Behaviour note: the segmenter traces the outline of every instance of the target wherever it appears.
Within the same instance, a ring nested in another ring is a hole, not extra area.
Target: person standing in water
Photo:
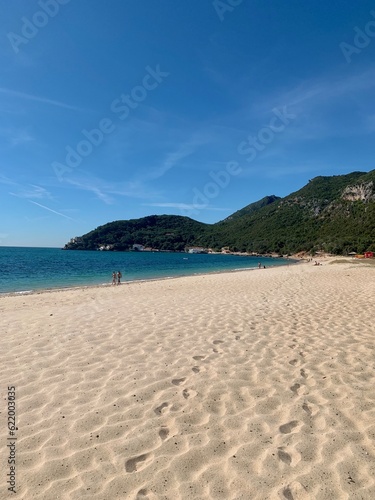
[[[122,274],[121,271],[118,271],[117,274],[117,285],[120,285],[121,283]]]
[[[112,275],[112,285],[116,285],[117,281],[117,276],[116,272],[113,272]]]

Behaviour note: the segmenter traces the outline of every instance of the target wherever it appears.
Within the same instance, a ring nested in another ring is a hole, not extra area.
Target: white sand
[[[325,264],[316,268],[310,264],[278,268],[123,285],[119,287],[81,289],[1,298],[1,413],[0,417],[1,467],[0,498],[45,499],[171,499],[288,499],[375,499],[375,328],[374,323],[375,267]],[[8,384],[16,386],[18,424],[17,441],[16,495],[6,492],[7,452],[6,396]]]

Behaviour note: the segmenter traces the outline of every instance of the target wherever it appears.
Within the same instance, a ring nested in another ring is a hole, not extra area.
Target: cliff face
[[[341,196],[343,200],[352,201],[359,201],[368,202],[375,199],[374,181],[370,181],[368,182],[350,186],[346,187],[343,191],[342,196]]]

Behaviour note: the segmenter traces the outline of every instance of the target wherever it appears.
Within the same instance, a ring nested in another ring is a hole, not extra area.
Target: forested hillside
[[[182,251],[190,246],[201,246],[218,251],[223,247],[228,247],[233,251],[264,253],[276,252],[282,254],[321,250],[337,254],[344,254],[354,251],[359,253],[368,250],[375,250],[375,170],[368,173],[354,172],[346,175],[314,178],[303,188],[283,198],[272,195],[247,206],[220,222],[210,225],[201,223],[186,217],[169,215],[151,216],[133,220],[111,222],[73,240],[64,247],[68,249],[96,249],[104,245],[109,246],[111,250],[130,250],[135,243],[161,250]]]

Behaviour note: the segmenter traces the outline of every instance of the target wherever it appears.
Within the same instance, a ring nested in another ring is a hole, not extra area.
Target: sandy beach
[[[284,267],[92,288],[0,297],[1,352],[1,498],[44,499],[123,499],[144,500],[209,499],[242,500],[263,499],[332,499],[369,500],[375,498],[375,332],[374,319],[375,267],[352,263],[330,264],[326,259],[321,267],[308,263]],[[15,494],[6,490],[9,470],[8,387],[14,386],[16,395],[15,468]]]

